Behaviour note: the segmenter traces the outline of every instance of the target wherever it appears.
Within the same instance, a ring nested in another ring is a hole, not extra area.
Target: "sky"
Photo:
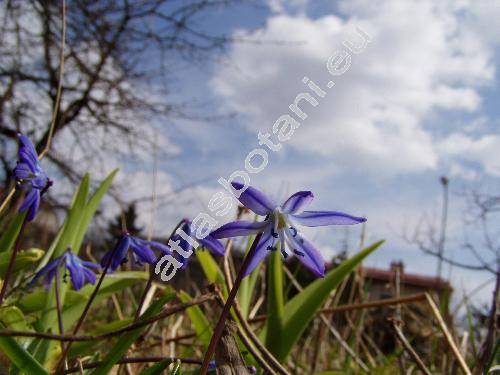
[[[365,244],[385,238],[386,244],[366,260],[367,265],[388,269],[391,260],[403,260],[407,272],[436,275],[436,260],[402,239],[404,232],[411,233],[421,221],[439,223],[441,207],[440,175],[450,178],[450,207],[447,233],[446,254],[455,260],[472,263],[475,259],[461,246],[466,237],[474,239],[485,256],[481,240],[472,226],[463,225],[468,215],[462,192],[480,187],[494,193],[500,186],[500,120],[498,72],[500,33],[500,2],[494,1],[350,1],[267,0],[255,5],[241,5],[222,10],[200,21],[210,31],[230,34],[239,41],[231,44],[224,54],[180,72],[172,83],[175,89],[171,99],[188,104],[199,113],[215,118],[211,121],[175,120],[153,124],[167,138],[172,157],[157,160],[156,192],[173,196],[154,211],[155,233],[166,235],[179,217],[195,217],[200,212],[206,212],[211,195],[222,189],[217,180],[243,168],[248,153],[259,146],[257,133],[272,132],[274,122],[282,115],[291,113],[289,107],[299,93],[309,90],[302,80],[307,77],[321,87],[325,94],[314,107],[305,102],[302,107],[308,115],[278,152],[269,152],[269,163],[261,172],[251,175],[251,184],[266,192],[278,202],[297,190],[312,190],[315,196],[311,209],[336,210],[367,217]],[[348,229],[328,227],[305,231],[328,260],[347,246],[350,254],[358,250],[360,226]],[[346,48],[341,44],[348,39],[358,45],[361,40],[358,27],[369,36],[370,41],[360,53],[353,54],[349,70],[334,78],[327,69],[327,58]],[[492,276],[445,266],[443,276],[450,276],[458,298]],[[151,194],[151,160],[128,171],[130,197]],[[490,302],[493,283],[474,296],[478,302]],[[145,209],[140,219],[150,223],[151,209]],[[328,89],[327,82],[333,78],[336,84]],[[220,224],[232,219],[228,215]]]

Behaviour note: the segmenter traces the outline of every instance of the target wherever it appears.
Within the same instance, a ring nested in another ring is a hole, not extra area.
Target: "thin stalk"
[[[73,335],[76,335],[81,327],[90,308],[100,288],[106,274],[111,264],[112,259],[114,254],[113,254],[116,248],[116,245],[103,271],[95,288],[94,288],[93,292],[88,301],[73,331]],[[60,369],[60,368],[65,360],[67,354],[71,346],[72,342],[70,341],[63,350],[61,357],[55,369]]]
[[[200,372],[200,375],[206,375],[207,373],[210,361],[215,351],[216,346],[221,336],[227,319],[244,275],[252,259],[256,252],[257,246],[263,233],[259,233],[256,237],[237,275],[232,288],[227,299],[218,322],[215,328],[208,348],[205,354]]]
[[[401,343],[404,348],[411,357],[422,372],[427,375],[431,375],[432,374],[427,368],[422,360],[415,351],[404,335],[402,331],[398,325],[398,323],[394,322],[393,327],[394,333],[395,331],[396,336]]]
[[[143,363],[159,362],[169,358],[173,362],[179,359],[182,363],[191,364],[201,364],[201,360],[193,359],[189,358],[165,357],[158,356],[156,357],[136,357],[128,358],[126,357],[121,359],[116,362],[118,364]],[[102,364],[102,361],[98,361],[80,365],[82,366],[76,366],[62,372],[61,374],[68,374],[80,371],[80,369],[92,369],[97,367]]]
[[[16,239],[14,248],[12,252],[6,272],[4,278],[0,292],[0,306],[2,305],[7,289],[13,270],[15,259],[20,249],[20,244],[23,232],[26,226],[27,222],[26,216],[25,216],[21,225],[21,227]]]
[[[153,273],[151,272],[147,283],[145,289],[144,289],[139,303],[135,314],[134,321],[137,321],[141,313],[142,308],[146,299],[147,293],[148,293],[153,281]],[[185,222],[184,218],[183,220],[179,221],[179,222],[171,233],[168,239],[167,243],[168,243],[175,233]]]
[[[59,271],[58,271],[56,276],[55,285],[55,296],[56,300],[57,316],[59,329],[59,333],[60,335],[64,335],[64,329],[62,317],[62,307],[60,297],[60,278]],[[60,341],[61,348],[65,347],[64,346],[64,341]],[[65,360],[65,364],[64,365],[66,369],[67,367],[67,363]]]
[[[73,342],[76,341],[94,341],[107,339],[118,335],[138,329],[185,310],[190,307],[201,304],[214,299],[214,293],[207,293],[188,302],[182,303],[166,308],[161,312],[150,318],[138,321],[114,331],[95,336],[58,335],[44,332],[20,331],[5,329],[0,330],[0,337],[6,337],[10,336],[15,337],[33,337],[50,340],[65,341]]]

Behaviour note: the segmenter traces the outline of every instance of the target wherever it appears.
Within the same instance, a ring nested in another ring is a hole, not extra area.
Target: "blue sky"
[[[441,192],[439,176],[449,175],[451,194],[447,254],[457,260],[472,261],[471,256],[463,249],[465,205],[460,193],[482,182],[484,188],[499,192],[500,158],[498,66],[500,34],[500,3],[493,1],[476,2],[472,1],[382,1],[375,6],[372,1],[290,1],[270,0],[257,5],[243,5],[224,10],[200,21],[208,30],[230,34],[247,41],[231,45],[225,54],[181,72],[176,78],[173,99],[185,103],[196,113],[216,117],[213,121],[175,120],[154,124],[168,140],[175,157],[159,158],[158,191],[174,191],[187,185],[194,185],[157,209],[157,222],[174,222],[178,217],[195,215],[206,208],[211,195],[221,189],[216,180],[244,167],[246,154],[257,146],[257,133],[269,131],[279,115],[289,113],[288,106],[305,87],[301,80],[305,75],[323,87],[330,76],[325,66],[328,57],[340,49],[344,39],[356,41],[356,26],[361,27],[373,40],[361,54],[354,55],[350,69],[335,80],[336,84],[318,106],[307,110],[309,116],[280,151],[270,155],[268,168],[253,177],[251,183],[279,200],[298,190],[312,190],[316,197],[311,208],[339,210],[368,217],[367,242],[385,238],[387,244],[366,263],[387,269],[391,260],[404,260],[407,271],[435,275],[436,261],[400,239],[405,228],[413,229],[423,217],[437,223],[439,219]],[[344,229],[324,228],[309,233],[327,259],[338,252],[345,237]],[[462,287],[470,291],[490,276],[445,267],[445,275],[449,274],[460,295]],[[150,188],[141,182],[150,177],[151,163],[133,172],[137,178],[137,190],[146,195]],[[350,228],[350,252],[355,251],[359,240],[359,228]],[[476,296],[479,301],[489,301],[491,287]],[[468,234],[479,241],[479,237],[469,229]],[[168,232],[157,224],[156,232]]]

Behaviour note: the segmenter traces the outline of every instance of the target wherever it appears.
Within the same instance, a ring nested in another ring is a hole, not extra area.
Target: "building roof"
[[[401,284],[415,286],[437,290],[451,289],[450,284],[444,279],[436,277],[400,272],[400,280]],[[363,276],[370,279],[388,282],[395,280],[396,274],[395,269],[386,270],[369,267],[362,267],[361,272]]]

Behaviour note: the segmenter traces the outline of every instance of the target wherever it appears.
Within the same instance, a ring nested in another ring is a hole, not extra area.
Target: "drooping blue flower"
[[[153,250],[158,250],[165,254],[171,254],[171,250],[168,246],[158,242],[145,240],[132,236],[128,233],[124,233],[120,238],[116,246],[105,254],[101,261],[101,265],[104,269],[110,262],[109,269],[114,272],[119,267],[121,263],[125,262],[127,258],[128,250],[131,249],[133,258],[136,262],[141,263],[143,262],[153,264],[156,262],[157,258]]]
[[[37,273],[31,282],[31,286],[44,276],[44,284],[48,287],[56,275],[59,268],[64,267],[69,273],[74,290],[79,290],[87,283],[94,284],[97,279],[93,270],[99,270],[100,266],[91,262],[82,260],[68,248],[62,255],[52,260]],[[64,278],[66,281],[66,274]]]
[[[52,185],[52,181],[49,179],[39,163],[39,159],[33,144],[28,137],[18,133],[19,144],[18,159],[17,164],[13,171],[16,182],[16,186],[21,189],[26,190],[26,195],[19,209],[20,214],[28,210],[26,221],[32,221],[35,217],[38,211],[40,203],[41,195]]]
[[[227,223],[210,234],[217,239],[232,237],[244,236],[262,233],[261,239],[257,245],[256,251],[246,271],[245,276],[252,272],[259,263],[265,258],[269,251],[275,251],[279,240],[282,255],[286,258],[289,254],[287,250],[297,256],[300,262],[318,276],[323,278],[325,271],[325,263],[319,252],[311,242],[298,232],[296,225],[302,225],[310,227],[334,225],[351,225],[366,222],[365,218],[352,216],[341,212],[331,211],[304,211],[305,207],[310,204],[314,197],[313,193],[309,191],[300,191],[292,195],[280,206],[274,203],[260,191],[251,187],[249,187],[241,193],[239,200],[243,205],[257,214],[267,218],[260,222],[238,221]],[[244,187],[241,183],[233,182],[233,187],[241,192]]]
[[[200,246],[208,250],[212,253],[218,256],[224,256],[225,249],[222,243],[216,239],[209,235],[203,238],[199,239],[192,236],[192,224],[190,220],[184,219],[184,223],[179,227],[187,236],[191,237],[198,242]],[[176,231],[171,238],[171,240],[176,242],[179,241],[179,245],[184,251],[189,252],[193,250],[193,246],[181,236]],[[174,257],[182,263],[182,269],[186,268],[188,263],[188,258],[184,258],[183,256],[176,252],[174,252]]]

